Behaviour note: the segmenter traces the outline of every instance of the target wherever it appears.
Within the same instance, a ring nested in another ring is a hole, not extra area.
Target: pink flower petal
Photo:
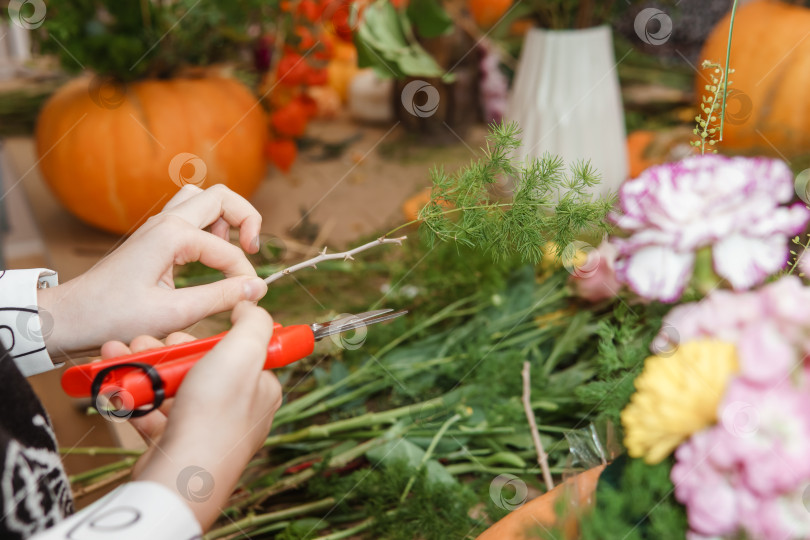
[[[739,357],[742,377],[752,382],[765,384],[770,383],[776,383],[788,379],[797,362],[797,356],[795,347],[784,339],[774,324],[764,323],[746,329],[740,338],[738,345]]]

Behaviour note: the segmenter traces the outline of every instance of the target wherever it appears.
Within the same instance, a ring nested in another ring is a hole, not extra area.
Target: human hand
[[[137,477],[150,456],[159,446],[159,442],[166,427],[170,410],[174,401],[173,397],[164,400],[159,408],[144,416],[128,418],[124,416],[140,435],[147,445],[147,449],[134,465],[132,475]],[[144,335],[134,338],[129,345],[119,341],[110,341],[101,346],[101,360],[108,360],[127,355],[193,341],[198,338],[184,332],[176,332],[168,335],[163,341],[151,336]],[[120,402],[112,402],[113,406],[125,407],[125,399],[119,396]],[[120,419],[115,414],[106,418]]]
[[[149,448],[135,466],[132,477],[136,480],[158,482],[184,498],[203,528],[207,529],[216,519],[233,490],[244,468],[266,438],[282,399],[280,384],[272,373],[262,370],[273,328],[272,320],[266,311],[243,301],[234,309],[232,319],[234,326],[224,338],[189,371],[173,400],[169,400],[159,409],[143,417],[129,420],[148,443]],[[118,342],[106,343],[102,348],[103,358],[110,358],[161,346],[162,342],[147,336],[139,336],[128,346]],[[166,338],[166,346],[195,339],[187,334],[175,333]],[[194,487],[189,485],[192,477],[202,481],[202,485]]]
[[[239,243],[246,252],[258,252],[261,217],[248,201],[220,184],[203,191],[194,185],[185,185],[169,202],[160,214],[152,217],[117,249],[84,274],[57,287],[38,291],[39,308],[49,313],[53,321],[52,330],[45,340],[49,354],[97,348],[100,344],[113,339],[128,341],[142,334],[161,337],[187,327],[211,314],[229,310],[241,300],[258,301],[266,292],[267,288],[241,250],[227,241],[230,226],[239,228]],[[223,271],[227,278],[214,283],[175,290],[173,279],[173,267],[198,260],[207,266]],[[210,226],[210,232],[200,230]]]

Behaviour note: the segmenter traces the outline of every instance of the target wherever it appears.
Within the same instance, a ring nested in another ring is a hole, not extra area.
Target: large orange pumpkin
[[[265,114],[250,91],[240,83],[230,78],[212,77],[146,80],[125,85],[98,84],[99,79],[84,77],[71,81],[52,96],[41,111],[36,130],[36,141],[42,175],[61,203],[81,220],[114,233],[128,233],[160,209],[182,184],[191,182],[203,188],[221,182],[245,197],[252,194],[266,171],[265,147],[268,136]]]
[[[810,21],[810,9],[773,0],[754,0],[739,8],[736,15],[731,48],[730,66],[736,70],[730,77],[729,95],[724,130],[724,139],[718,148],[779,154],[807,153],[810,148],[810,95],[807,91],[810,86],[810,40],[806,39]],[[730,13],[715,27],[704,46],[701,57],[725,65]],[[698,76],[695,87],[698,101],[705,93],[706,79]]]

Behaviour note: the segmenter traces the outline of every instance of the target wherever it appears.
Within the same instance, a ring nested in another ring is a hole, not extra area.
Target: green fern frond
[[[452,175],[447,175],[442,168],[430,171],[433,184],[430,201],[419,213],[423,234],[429,242],[450,241],[466,246],[473,246],[488,252],[495,261],[517,256],[525,262],[537,263],[543,258],[543,245],[550,241],[563,247],[583,234],[603,234],[611,231],[606,218],[615,201],[615,197],[595,198],[589,191],[600,182],[599,173],[586,161],[573,163],[567,170],[561,157],[548,154],[539,159],[520,160],[515,157],[521,144],[521,132],[516,123],[492,124],[482,156]],[[509,186],[510,196],[498,196],[492,188],[496,185]]]

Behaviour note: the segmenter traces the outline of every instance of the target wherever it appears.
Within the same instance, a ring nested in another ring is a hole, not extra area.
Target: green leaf
[[[411,36],[410,23],[389,2],[377,1],[369,6],[365,11],[363,21],[355,34],[355,41],[358,51],[358,66],[363,67],[372,67],[380,76],[401,78],[405,76],[424,77],[444,77],[445,73],[432,56],[415,40],[405,36]]]
[[[407,47],[408,43],[403,32],[399,15],[390,3],[377,1],[366,9],[363,22],[357,32],[363,32],[362,35],[367,38],[371,35],[371,41],[381,48],[386,49],[399,50]]]
[[[450,32],[453,27],[453,21],[437,0],[412,0],[409,4],[407,10],[407,14],[421,37],[430,38],[436,37]]]
[[[444,74],[444,70],[437,64],[435,60],[420,47],[419,50],[413,47],[405,54],[397,55],[396,61],[401,70],[408,75],[418,77],[418,76],[429,77],[440,77]]]
[[[409,468],[414,469],[418,468],[426,452],[406,439],[392,440],[365,453],[367,458],[375,465],[390,466],[403,463]],[[453,485],[457,483],[454,477],[439,463],[435,460],[428,460],[425,466],[427,477],[431,483],[447,485]]]

